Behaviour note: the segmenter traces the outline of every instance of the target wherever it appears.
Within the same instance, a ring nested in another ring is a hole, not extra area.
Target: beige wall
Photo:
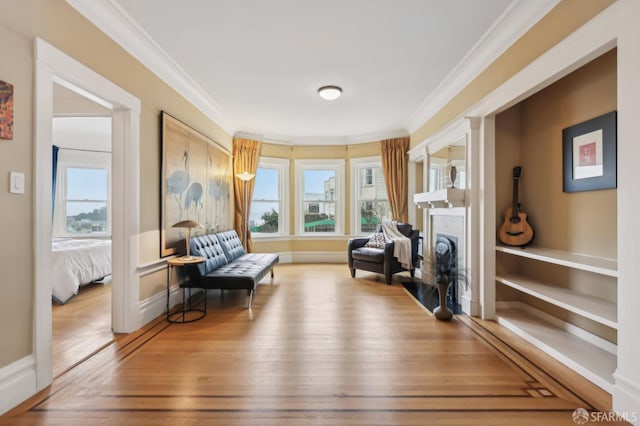
[[[0,353],[0,368],[31,353],[32,343],[34,283],[33,236],[33,172],[32,168],[33,148],[33,120],[34,40],[39,37],[105,77],[140,99],[142,103],[140,161],[141,231],[157,234],[159,226],[159,201],[160,111],[165,110],[231,150],[232,137],[204,115],[101,32],[90,24],[63,0],[22,0],[18,1],[2,1],[3,11],[0,15],[0,38],[3,42],[3,58],[0,62],[0,79],[14,84],[14,139],[10,141],[0,140],[0,235],[12,244],[2,244],[0,251],[0,291],[7,302],[0,312],[0,339],[2,346]],[[18,171],[26,173],[26,195],[8,194],[8,171]],[[142,279],[140,294],[149,294],[165,285],[166,273],[160,272]],[[142,248],[141,259],[157,259],[159,255],[159,241],[152,237],[148,246]]]
[[[0,250],[0,289],[6,302],[0,312],[0,339],[2,346],[0,353],[0,369],[32,352],[33,304],[33,205],[32,192],[33,125],[34,37],[40,37],[136,96],[142,100],[140,161],[141,231],[151,244],[140,256],[146,260],[157,258],[159,249],[154,243],[159,224],[159,112],[165,110],[231,151],[231,136],[210,120],[82,17],[63,0],[2,0],[3,11],[0,15],[0,38],[3,42],[3,58],[0,62],[0,79],[15,84],[15,135],[13,141],[0,141],[0,233],[9,244],[3,244]],[[411,136],[413,146],[443,127],[483,96],[611,3],[614,0],[563,0],[555,9]],[[263,155],[290,158],[344,158],[374,155],[378,152],[371,144],[345,148],[343,154],[334,147],[286,147],[264,144]],[[13,170],[26,173],[26,195],[8,195],[8,173]],[[163,273],[157,279],[143,279],[140,294],[149,294],[161,284]],[[324,249],[342,250],[340,241],[319,243],[314,240],[313,244]],[[314,250],[309,242],[290,243],[296,250]],[[290,154],[277,155],[289,150]]]
[[[32,42],[0,25],[0,39],[7,45],[0,63],[0,79],[14,85],[14,140],[0,140],[0,233],[3,237],[3,244],[0,244],[0,291],[3,296],[3,307],[0,311],[0,368],[30,353],[31,349],[34,287],[33,261],[32,204],[32,177],[33,77]],[[25,195],[8,194],[10,170],[25,173]],[[0,19],[6,19],[3,13]]]

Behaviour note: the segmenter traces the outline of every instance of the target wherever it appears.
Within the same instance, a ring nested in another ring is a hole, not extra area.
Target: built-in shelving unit
[[[609,392],[613,383],[612,375],[616,365],[615,345],[587,331],[549,315],[522,303],[511,304],[498,302],[496,312],[498,322],[532,343]],[[496,282],[550,304],[615,330],[617,326],[617,304],[613,302],[532,278],[524,274],[503,272],[495,276]],[[543,248],[530,247],[524,248],[497,245],[496,252],[519,258],[528,259],[615,278],[617,274],[617,264],[615,260]]]
[[[488,215],[484,227],[503,224],[509,208],[518,203],[535,233],[533,240],[526,247],[514,247],[491,241],[486,243],[485,248],[494,255],[487,260],[489,274],[485,282],[494,298],[484,301],[489,305],[495,302],[493,313],[498,322],[585,377],[608,392],[613,390],[613,374],[617,366],[618,316],[618,220],[616,209],[618,195],[615,187],[599,191],[566,192],[563,183],[570,172],[562,152],[563,136],[561,131],[593,117],[616,109],[616,82],[607,76],[615,74],[617,67],[617,52],[609,51],[549,86],[499,112],[493,118],[493,161],[489,163],[485,190],[495,204],[484,210]],[[575,106],[569,109],[562,107],[568,104]]]
[[[501,283],[522,292],[545,301],[554,305],[575,313],[612,328],[617,328],[617,311],[616,304],[594,297],[577,293],[571,290],[540,283],[523,276],[509,274],[502,276],[496,276],[496,280]]]
[[[585,255],[544,248],[526,247],[526,248],[503,246],[500,245],[496,247],[496,251],[502,252],[545,262],[596,273],[613,277],[617,277],[617,264],[616,260]]]
[[[615,350],[615,345],[602,342],[598,339],[580,332],[580,330],[528,307],[524,305],[519,307],[515,304],[507,303],[503,305],[498,304],[497,319],[499,323],[519,335],[605,390],[611,393],[613,386],[613,374],[616,368],[617,356]]]

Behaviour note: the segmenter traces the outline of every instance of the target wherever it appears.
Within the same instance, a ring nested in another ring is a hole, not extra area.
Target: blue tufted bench
[[[190,245],[191,254],[195,256],[201,256],[205,258],[205,262],[188,268],[190,280],[185,286],[196,288],[201,288],[205,290],[212,289],[242,289],[247,290],[247,307],[251,308],[253,294],[259,281],[270,272],[273,278],[273,268],[279,261],[279,254],[246,253],[235,230],[231,230],[214,234],[210,234],[191,238]]]

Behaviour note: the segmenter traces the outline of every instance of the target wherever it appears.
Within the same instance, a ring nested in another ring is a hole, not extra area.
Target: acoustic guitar
[[[498,233],[499,240],[503,243],[510,246],[523,246],[527,244],[532,240],[534,232],[532,228],[527,221],[527,214],[521,211],[518,199],[518,183],[521,173],[521,167],[519,166],[513,168],[513,195],[512,206],[506,210],[504,221],[500,227]]]

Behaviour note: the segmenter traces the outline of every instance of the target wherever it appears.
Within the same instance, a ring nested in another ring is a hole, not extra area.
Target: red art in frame
[[[9,140],[13,139],[13,85],[4,81],[0,81],[0,139],[5,139]]]

